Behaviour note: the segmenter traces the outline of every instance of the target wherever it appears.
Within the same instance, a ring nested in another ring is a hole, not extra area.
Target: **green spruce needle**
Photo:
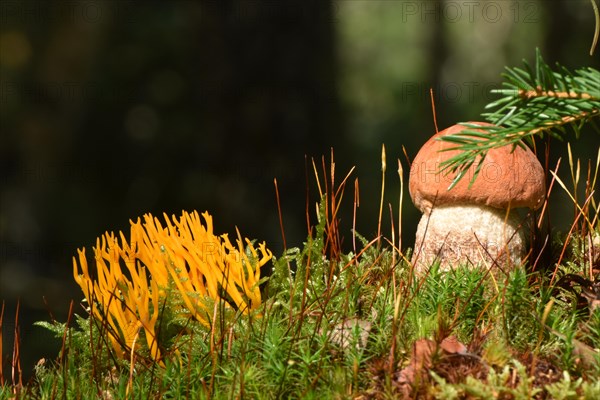
[[[555,71],[545,63],[538,48],[533,69],[525,60],[523,68],[507,68],[503,76],[505,80],[501,89],[491,90],[502,97],[487,105],[486,109],[491,111],[481,115],[495,126],[481,126],[470,123],[462,123],[467,129],[457,134],[444,136],[437,139],[455,144],[445,151],[460,150],[462,151],[441,164],[441,172],[457,174],[449,189],[453,187],[465,176],[468,169],[473,165],[479,166],[489,150],[508,145],[517,146],[532,145],[535,137],[543,138],[549,136],[562,140],[567,134],[569,127],[579,139],[581,128],[588,123],[600,133],[596,123],[600,115],[600,71],[590,67],[581,68],[572,72],[557,63]],[[470,183],[474,183],[480,169],[476,168]]]

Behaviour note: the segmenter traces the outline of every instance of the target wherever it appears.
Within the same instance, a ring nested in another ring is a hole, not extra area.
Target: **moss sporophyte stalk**
[[[262,242],[256,249],[250,240],[242,238],[238,230],[234,245],[226,234],[216,236],[213,232],[212,217],[206,212],[202,214],[204,224],[195,210],[191,213],[183,212],[180,218],[164,216],[165,225],[150,214],[143,215],[143,220],[131,221],[129,241],[121,231],[118,236],[111,232],[107,232],[97,240],[94,248],[95,272],[91,274],[84,248],[78,250],[78,257],[73,257],[73,272],[75,280],[82,290],[88,303],[90,314],[105,324],[112,346],[119,357],[124,358],[141,341],[137,338],[142,330],[151,356],[155,361],[161,359],[156,327],[163,305],[174,292],[182,304],[178,312],[196,320],[205,326],[210,327],[214,313],[214,301],[222,301],[226,307],[236,309],[245,314],[258,308],[261,303],[261,295],[259,287],[260,268],[272,258],[272,254]]]

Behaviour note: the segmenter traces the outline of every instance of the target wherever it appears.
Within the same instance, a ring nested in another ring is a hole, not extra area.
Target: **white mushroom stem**
[[[508,264],[512,266],[520,264],[525,254],[525,236],[518,217],[512,210],[507,216],[507,210],[477,205],[447,205],[436,207],[429,213],[423,214],[417,229],[413,260],[417,272],[425,272],[435,261],[439,261],[442,270],[449,270],[465,264],[475,267],[483,265],[488,266],[499,265],[502,269]]]

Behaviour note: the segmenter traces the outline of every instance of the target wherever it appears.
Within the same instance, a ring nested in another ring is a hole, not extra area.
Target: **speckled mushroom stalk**
[[[415,246],[412,261],[418,273],[425,271],[437,260],[442,269],[448,270],[463,264],[472,266],[501,267],[519,265],[526,254],[526,228],[515,212],[518,207],[538,208],[542,203],[545,193],[545,182],[543,168],[532,151],[527,148],[506,146],[489,151],[481,166],[479,175],[469,189],[469,183],[477,165],[472,165],[467,174],[453,189],[448,190],[456,174],[445,174],[440,172],[441,163],[457,154],[458,150],[442,151],[456,145],[438,140],[440,136],[456,134],[468,128],[462,125],[454,125],[434,135],[422,147],[411,165],[409,184],[410,195],[415,205],[423,214],[417,229]],[[482,122],[472,122],[469,124],[490,125]]]

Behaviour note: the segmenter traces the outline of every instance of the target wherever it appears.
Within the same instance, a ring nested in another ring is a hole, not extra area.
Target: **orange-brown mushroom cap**
[[[457,146],[456,144],[438,140],[442,136],[456,134],[466,129],[480,131],[457,124],[434,135],[420,149],[411,166],[409,184],[410,195],[415,205],[424,213],[429,213],[434,205],[439,206],[445,204],[475,204],[504,209],[522,207],[537,208],[542,204],[545,194],[545,181],[543,168],[530,148],[510,145],[489,150],[484,160],[478,175],[470,188],[469,185],[476,168],[476,163],[469,168],[466,174],[452,189],[448,190],[457,173],[440,172],[441,163],[458,154],[461,150],[440,151]],[[491,124],[480,122],[469,122],[488,127]]]

